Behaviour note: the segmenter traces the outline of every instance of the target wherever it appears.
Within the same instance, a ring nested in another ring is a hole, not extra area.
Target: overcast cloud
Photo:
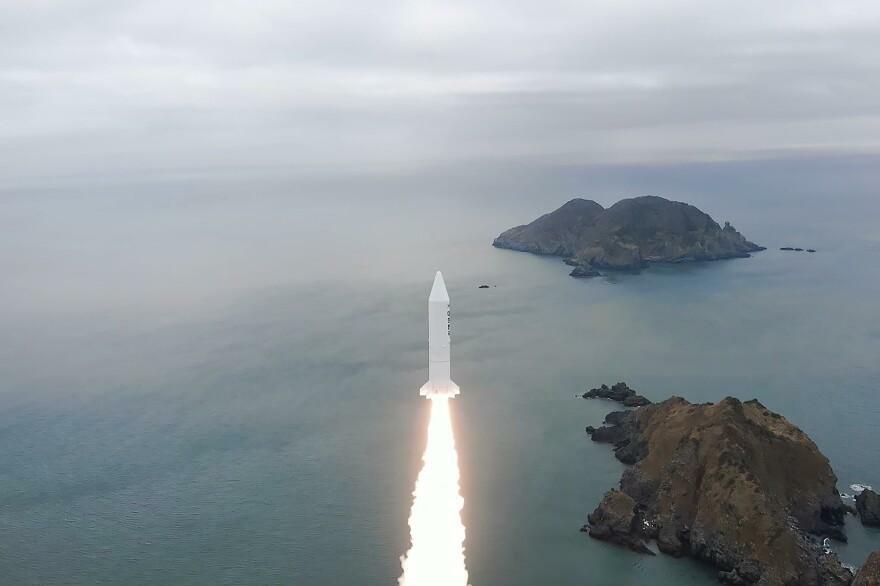
[[[880,3],[873,1],[565,1],[321,1],[2,0],[0,22],[0,180],[7,184],[44,177],[132,174],[225,168],[279,168],[294,172],[370,172],[463,162],[518,160],[586,164],[716,161],[880,152]]]

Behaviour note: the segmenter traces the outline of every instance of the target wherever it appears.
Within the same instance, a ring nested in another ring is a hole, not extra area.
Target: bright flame
[[[423,458],[423,467],[418,476],[413,494],[414,498],[409,520],[411,535],[411,548],[401,560],[403,573],[399,580],[400,586],[467,586],[468,575],[465,564],[464,551],[465,528],[461,520],[461,512],[464,500],[459,491],[459,474],[457,456],[451,422],[448,397],[431,397],[432,404],[427,443]]]

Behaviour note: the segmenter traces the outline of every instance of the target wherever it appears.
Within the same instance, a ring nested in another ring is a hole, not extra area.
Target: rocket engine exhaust
[[[398,586],[467,586],[468,575],[464,555],[465,528],[460,515],[465,501],[460,493],[458,462],[448,400],[459,393],[459,388],[450,378],[450,325],[449,298],[442,275],[438,270],[429,298],[429,379],[419,393],[431,400],[431,412],[422,468],[416,481],[409,521],[411,537],[411,547],[401,559],[402,571]]]
[[[411,536],[411,548],[401,560],[403,572],[399,580],[399,586],[467,586],[468,575],[465,563],[464,550],[465,528],[460,516],[464,501],[459,490],[459,471],[449,408],[449,399],[445,396],[430,397],[432,403],[427,443],[423,458],[423,467],[417,478],[409,521]]]

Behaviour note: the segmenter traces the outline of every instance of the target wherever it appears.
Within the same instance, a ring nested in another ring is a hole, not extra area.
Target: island
[[[576,277],[590,277],[599,275],[602,269],[637,271],[652,263],[678,263],[748,257],[751,253],[765,249],[748,240],[727,222],[722,227],[707,214],[691,205],[654,196],[643,196],[621,200],[606,209],[595,201],[577,198],[529,223],[506,230],[493,241],[494,247],[543,255],[561,256],[574,268],[570,274]]]
[[[823,538],[846,541],[843,528],[845,514],[853,512],[842,500],[836,487],[837,479],[828,460],[803,431],[756,400],[744,401],[729,397],[715,403],[693,404],[677,396],[661,402],[609,413],[602,428],[586,427],[593,440],[613,444],[616,457],[628,465],[617,488],[609,491],[588,518],[583,530],[595,538],[619,544],[642,553],[653,553],[649,545],[655,543],[658,551],[675,556],[689,556],[717,567],[719,580],[729,584],[844,586],[853,583],[853,573],[843,566]],[[602,387],[587,395],[621,401],[632,398],[636,393],[620,382],[612,388]]]

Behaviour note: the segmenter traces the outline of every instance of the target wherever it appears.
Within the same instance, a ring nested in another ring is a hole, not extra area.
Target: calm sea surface
[[[463,391],[453,406],[466,506],[467,560],[473,586],[714,584],[713,572],[687,560],[641,556],[589,539],[577,529],[623,470],[608,448],[588,441],[583,426],[599,423],[612,404],[575,398],[585,387],[623,380],[656,401],[675,393],[694,401],[755,397],[805,430],[830,459],[844,491],[855,481],[880,486],[880,200],[877,165],[861,164],[734,166],[637,170],[509,172],[387,179],[378,176],[321,182],[185,178],[7,189],[0,193],[0,578],[3,584],[396,584],[400,556],[408,546],[407,516],[423,443],[428,405],[417,394],[426,377],[426,298],[435,269],[443,269],[453,303],[453,374]],[[621,197],[649,193],[690,201],[770,249],[750,259],[674,267],[583,281],[571,279],[560,260],[493,249],[492,237],[580,195],[608,204]],[[835,547],[845,561],[856,564],[880,544],[880,533],[848,520],[849,545]],[[819,248],[816,254],[779,252],[783,245]]]

